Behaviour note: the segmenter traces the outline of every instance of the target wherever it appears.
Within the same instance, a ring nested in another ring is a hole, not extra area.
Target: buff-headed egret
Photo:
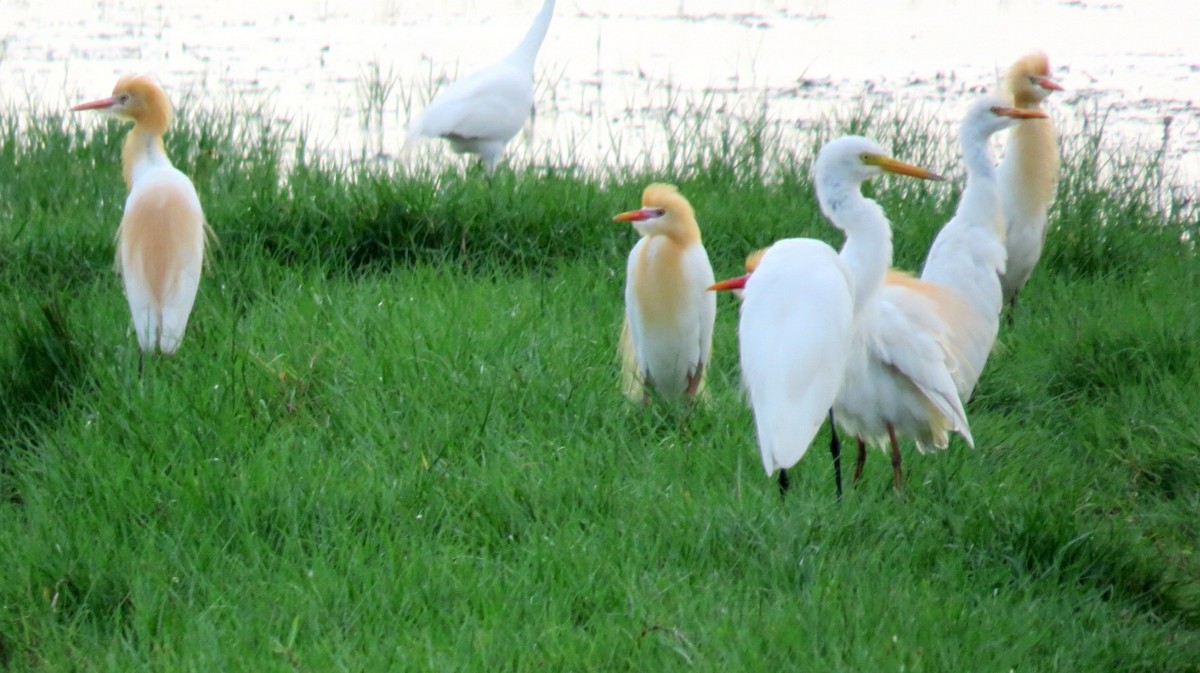
[[[174,354],[182,340],[198,289],[205,255],[206,225],[200,202],[192,181],[173,166],[166,154],[163,139],[171,118],[171,105],[165,93],[154,81],[144,76],[125,76],[116,83],[111,96],[72,107],[73,111],[96,110],[134,124],[125,140],[122,153],[123,172],[128,191],[123,217],[118,230],[116,263],[121,275],[140,349],[139,375],[145,351]]]
[[[1007,266],[1001,281],[1005,300],[1011,308],[1015,307],[1019,293],[1028,280],[1042,254],[1047,228],[1047,214],[1054,197],[1060,172],[1060,162],[1056,130],[1051,119],[1041,118],[1021,124],[1010,133],[998,174],[1002,206],[1006,227]],[[1063,88],[1049,77],[1049,63],[1045,54],[1038,52],[1024,56],[1012,65],[1005,78],[1004,87],[1018,109],[1041,112],[1041,104],[1052,93]]]
[[[952,331],[951,343],[956,365],[952,371],[961,400],[965,403],[971,396],[997,336],[1003,300],[1000,278],[1006,267],[1005,227],[1002,214],[996,167],[990,144],[992,135],[1028,120],[1046,118],[1045,113],[1039,110],[1016,108],[996,96],[981,96],[972,103],[960,126],[959,138],[967,179],[954,216],[940,231],[931,246],[920,279],[955,291],[959,297],[939,302],[943,317]],[[911,281],[907,286],[926,294],[938,292]]]
[[[715,280],[691,204],[672,185],[652,184],[643,191],[642,208],[616,215],[613,220],[631,223],[641,236],[628,255],[625,292],[625,322],[621,341],[625,392],[632,399],[648,402],[649,389],[668,400],[692,399],[702,390],[705,371],[710,359],[717,298],[706,290]]]
[[[445,138],[456,153],[470,153],[478,156],[487,174],[492,174],[505,145],[522,129],[533,108],[533,72],[535,61],[548,30],[556,0],[545,0],[543,7],[534,20],[523,40],[507,55],[498,62],[455,81],[435,96],[425,109],[409,122],[406,147],[411,147],[420,137]]]
[[[786,239],[775,244],[758,260],[748,259],[748,266],[756,266],[749,275],[715,284],[713,290],[744,288],[739,330],[739,349],[743,380],[754,415],[761,457],[768,475],[779,469],[780,491],[787,491],[788,471],[804,454],[843,386],[844,376],[859,344],[856,338],[860,322],[880,290],[891,259],[891,229],[882,208],[861,194],[861,183],[885,172],[927,179],[942,179],[929,171],[890,158],[879,144],[859,136],[847,136],[827,143],[820,151],[815,165],[815,183],[823,213],[847,236],[840,255],[825,243],[810,239]]]

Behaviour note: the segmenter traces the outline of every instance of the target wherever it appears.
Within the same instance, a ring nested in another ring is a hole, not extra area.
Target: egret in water
[[[844,376],[857,348],[862,348],[856,336],[862,319],[882,287],[885,273],[891,261],[891,226],[879,205],[861,195],[861,183],[885,172],[927,179],[942,179],[929,171],[890,158],[878,144],[860,136],[847,136],[827,143],[819,153],[815,167],[816,188],[823,212],[847,237],[840,254],[823,242],[810,239],[785,239],[770,247],[750,274],[713,285],[711,289],[744,289],[738,333],[743,380],[754,415],[761,456],[768,475],[779,469],[780,491],[787,492],[788,471],[804,454],[844,384]]]
[[[710,359],[717,298],[706,290],[714,281],[714,276],[691,205],[672,185],[653,184],[644,189],[641,209],[617,214],[613,220],[631,223],[641,236],[628,256],[625,295],[626,310],[621,345],[625,393],[632,399],[647,403],[650,388],[667,400],[692,399],[702,390],[705,372]]]
[[[1044,119],[1047,115],[1039,110],[1016,108],[996,96],[981,96],[972,103],[961,124],[959,138],[967,179],[955,215],[939,232],[930,248],[919,281],[904,281],[913,290],[936,298],[944,294],[938,288],[948,288],[958,296],[938,301],[942,319],[949,325],[951,332],[951,350],[955,357],[955,366],[952,371],[961,400],[965,403],[970,398],[996,339],[1003,302],[1000,280],[1006,265],[1005,230],[995,163],[990,144],[992,135],[1032,119]]]
[[[1002,209],[1006,225],[1007,266],[1001,280],[1005,300],[1011,308],[1015,307],[1019,293],[1028,280],[1042,253],[1047,227],[1047,213],[1055,194],[1060,168],[1057,138],[1054,123],[1043,114],[1043,118],[1023,123],[1010,133],[1003,160],[998,170]],[[1038,52],[1021,57],[1008,71],[1004,85],[1016,108],[1032,111],[1041,111],[1041,103],[1053,92],[1063,88],[1049,77],[1049,63],[1045,54]]]
[[[520,130],[531,113],[533,105],[533,69],[537,55],[546,35],[555,8],[555,0],[546,0],[525,36],[515,49],[497,63],[455,81],[438,94],[420,114],[409,122],[406,149],[422,136],[445,138],[455,152],[477,154],[488,176],[492,173],[505,146]]]
[[[138,363],[140,376],[145,351],[173,354],[182,340],[198,289],[205,254],[206,228],[203,212],[195,189],[188,177],[174,167],[166,155],[163,138],[171,118],[171,107],[167,96],[155,82],[145,76],[125,76],[116,83],[111,96],[72,107],[74,111],[97,110],[135,124],[125,139],[122,153],[123,175],[129,191],[117,236],[117,268],[121,274],[141,352]]]

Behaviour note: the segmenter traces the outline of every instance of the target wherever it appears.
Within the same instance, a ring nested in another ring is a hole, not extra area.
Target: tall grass
[[[280,131],[215,113],[186,118],[168,138],[168,152],[195,181],[218,238],[187,336],[177,357],[151,359],[140,381],[123,297],[110,263],[124,192],[116,164],[122,129],[48,115],[0,123],[0,285],[0,423],[0,668],[7,670],[1045,670],[1200,671],[1200,429],[1194,393],[1200,380],[1197,260],[1183,233],[1196,231],[1195,212],[1163,206],[1140,173],[1103,168],[1144,161],[1087,138],[1070,140],[1046,252],[968,407],[978,448],[910,458],[909,488],[896,496],[882,460],[872,455],[863,483],[836,505],[820,436],[785,502],[761,472],[748,411],[738,390],[734,304],[722,303],[708,404],[683,417],[668,409],[630,407],[620,394],[615,352],[625,256],[636,236],[609,216],[637,205],[645,182],[669,178],[692,198],[718,275],[737,271],[747,250],[785,236],[837,237],[818,216],[807,172],[813,147],[781,147],[769,124],[715,123],[671,165],[609,172],[514,162],[491,177],[433,165],[414,171],[334,162],[285,145]],[[896,223],[897,266],[914,269],[954,204],[957,187],[884,179],[873,190]],[[826,123],[818,138],[855,128],[879,137],[904,158],[931,164],[954,154],[950,136],[879,112]]]

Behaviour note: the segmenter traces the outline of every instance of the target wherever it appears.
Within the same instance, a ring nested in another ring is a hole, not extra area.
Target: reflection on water
[[[992,87],[1002,70],[1019,55],[1036,47],[1048,50],[1056,77],[1069,91],[1050,100],[1052,111],[1064,126],[1078,128],[1083,110],[1107,114],[1105,130],[1122,142],[1160,148],[1168,119],[1167,157],[1189,185],[1200,175],[1200,46],[1192,34],[1200,22],[1200,4],[1190,0],[998,0],[994,2],[834,0],[561,0],[538,62],[537,116],[518,153],[596,162],[632,162],[666,153],[670,133],[665,110],[698,104],[765,117],[787,129],[803,129],[828,112],[855,110],[864,98],[877,98],[897,109],[915,107],[949,124],[961,114],[971,93]],[[421,104],[442,79],[491,62],[514,46],[541,5],[540,0],[362,0],[352,3],[306,0],[214,0],[202,3],[155,0],[8,0],[0,3],[0,100],[18,107],[57,108],[107,92],[118,75],[133,71],[154,72],[176,96],[189,91],[188,105],[223,106],[230,102],[304,123],[316,145],[336,153],[393,155],[399,150],[410,106]]]

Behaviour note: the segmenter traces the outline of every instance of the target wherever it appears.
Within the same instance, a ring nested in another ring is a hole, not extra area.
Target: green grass
[[[818,216],[807,174],[812,148],[781,147],[768,125],[726,123],[668,170],[504,167],[492,179],[437,166],[408,172],[343,166],[285,146],[279,132],[240,125],[231,112],[186,119],[168,138],[168,151],[196,183],[218,239],[182,349],[175,358],[151,359],[140,382],[124,298],[110,261],[124,194],[116,163],[123,129],[46,114],[0,122],[0,287],[0,457],[0,671],[741,670],[1200,671],[1200,321],[1194,209],[1161,206],[1153,176],[1103,170],[1130,158],[1090,139],[1072,141],[1046,252],[968,407],[978,449],[923,456],[907,449],[908,488],[897,496],[883,457],[872,454],[863,483],[835,504],[823,433],[797,470],[786,502],[762,472],[737,375],[734,302],[720,303],[709,404],[688,415],[629,406],[620,394],[616,357],[625,256],[635,236],[609,216],[637,205],[645,182],[672,179],[693,200],[719,277],[737,272],[747,251],[784,236],[838,237]],[[885,179],[871,189],[896,222],[897,266],[914,269],[955,203],[958,187]],[[812,141],[851,128],[879,136],[901,156],[945,168],[950,138],[878,111],[829,124]]]

